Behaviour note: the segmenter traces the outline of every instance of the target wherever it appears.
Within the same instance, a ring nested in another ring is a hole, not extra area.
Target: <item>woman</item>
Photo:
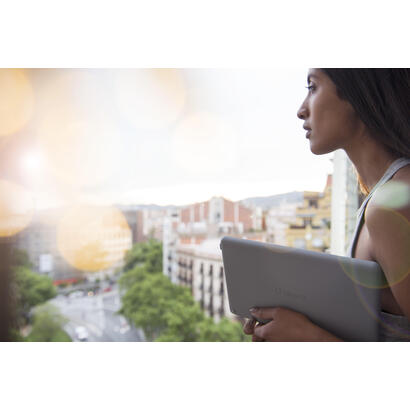
[[[410,141],[410,69],[310,69],[308,75],[308,94],[298,111],[297,116],[304,121],[303,126],[307,131],[311,151],[317,155],[328,153],[343,148],[356,168],[361,189],[367,196],[359,212],[356,229],[348,256],[379,262],[389,286],[381,289],[380,341],[410,340]],[[252,341],[341,341],[337,337],[314,324],[304,314],[277,307],[252,309],[250,314],[257,319],[269,319],[269,323],[262,325],[252,319],[244,325],[244,333],[253,335]]]

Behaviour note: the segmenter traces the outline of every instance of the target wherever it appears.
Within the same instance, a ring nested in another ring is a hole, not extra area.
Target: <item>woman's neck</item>
[[[381,178],[389,167],[399,156],[393,154],[375,139],[366,135],[362,135],[361,138],[357,138],[356,143],[344,148],[348,156],[354,165],[363,182],[370,191]]]

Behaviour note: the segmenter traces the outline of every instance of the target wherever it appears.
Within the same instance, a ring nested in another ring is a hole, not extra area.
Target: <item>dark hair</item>
[[[395,155],[402,157],[410,157],[410,69],[406,68],[348,68],[344,69],[336,68],[323,68],[322,70],[333,82],[336,86],[338,96],[350,103],[359,117],[369,130],[372,136],[380,142]],[[362,185],[359,175],[359,183]]]

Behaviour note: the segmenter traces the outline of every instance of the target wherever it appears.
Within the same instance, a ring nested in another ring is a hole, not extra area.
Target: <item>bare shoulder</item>
[[[410,183],[410,164],[408,164],[397,171],[395,175],[393,176],[392,180],[398,180],[407,181],[407,183]]]
[[[391,269],[396,270],[399,263],[401,268],[409,270],[410,264],[410,219],[410,166],[406,166],[399,170],[393,178],[377,189],[373,196],[369,202],[365,214],[365,223],[369,236],[370,252],[373,258],[387,269]]]
[[[400,169],[392,178],[392,179],[379,188],[375,193],[369,203],[366,210],[366,225],[382,224],[387,217],[388,221],[392,218],[399,219],[410,220],[410,164]]]

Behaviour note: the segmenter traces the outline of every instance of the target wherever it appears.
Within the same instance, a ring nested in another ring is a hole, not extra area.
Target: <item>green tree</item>
[[[149,340],[152,340],[159,336],[167,327],[167,322],[168,316],[165,314],[170,311],[174,303],[179,302],[188,306],[192,305],[194,302],[187,289],[174,285],[168,278],[161,274],[148,274],[146,273],[141,275],[141,281],[136,281],[125,294],[122,299],[123,304],[121,313],[132,321],[137,327],[141,327]]]
[[[222,318],[219,323],[214,323],[212,319],[208,318],[199,324],[199,336],[198,341],[205,342],[241,342],[250,341],[251,337],[244,334],[240,323],[231,321],[226,318]]]
[[[250,338],[243,334],[241,325],[224,318],[216,325],[211,318],[207,318],[193,298],[188,288],[175,285],[167,277],[162,274],[162,245],[153,239],[146,242],[136,244],[126,257],[126,269],[119,280],[119,285],[125,292],[122,298],[122,308],[119,312],[144,331],[147,340],[166,341],[246,341]]]
[[[56,296],[56,290],[50,278],[34,273],[28,268],[24,266],[14,267],[14,280],[13,285],[15,301],[16,317],[17,325],[20,326],[27,322],[30,311],[34,306],[39,305]]]
[[[26,341],[33,342],[70,342],[71,340],[67,333],[63,330],[63,326],[68,322],[60,313],[58,308],[50,304],[45,304],[37,307],[35,310],[32,331],[26,339]]]
[[[10,340],[19,341],[25,340],[20,334],[20,328],[29,322],[31,309],[35,306],[43,303],[56,296],[56,288],[54,287],[50,278],[32,272],[32,266],[26,252],[22,250],[16,249],[13,251],[12,264],[12,278],[10,287],[13,303],[13,324],[10,330]]]
[[[118,283],[121,289],[126,290],[130,289],[135,283],[140,283],[144,281],[147,276],[152,274],[148,272],[145,266],[135,266],[135,267],[123,273],[118,281]],[[161,271],[157,273],[162,275]]]
[[[136,243],[130,251],[128,251],[125,258],[124,271],[130,270],[136,266],[140,266],[145,264],[147,270],[152,273],[157,272],[162,272],[162,243],[159,242],[153,239],[148,240],[150,241],[144,242]]]
[[[200,324],[204,321],[205,317],[198,304],[189,302],[188,304],[181,300],[178,300],[171,304],[170,309],[165,313],[164,317],[166,325],[165,331],[163,331],[156,341],[169,342],[178,342],[187,341],[191,342],[198,341],[200,335],[199,328]]]
[[[13,250],[12,259],[12,266],[17,267],[19,266],[24,267],[31,269],[32,269],[32,265],[29,259],[29,257],[26,251],[19,249],[15,249]]]

